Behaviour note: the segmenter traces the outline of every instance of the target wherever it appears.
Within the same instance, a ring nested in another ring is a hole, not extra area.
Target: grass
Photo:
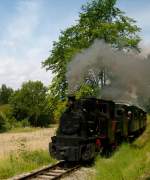
[[[17,133],[28,132],[32,132],[40,130],[42,130],[42,128],[38,127],[16,127],[18,128],[13,128],[7,132],[12,133]]]
[[[21,151],[18,153],[12,154],[7,157],[8,158],[2,159],[0,161],[0,179],[5,179],[24,172],[28,172],[34,169],[36,169],[42,166],[50,164],[55,162],[55,160],[50,157],[48,152],[43,150],[38,150],[36,151]]]
[[[19,127],[13,128],[8,131],[8,133],[17,133],[30,132],[34,132],[40,130],[51,128],[55,128],[58,126],[55,124],[50,124],[47,128],[43,127],[45,128],[37,127],[29,127],[31,126],[27,127]]]
[[[50,140],[50,136],[52,136],[54,129],[44,129],[40,128],[42,129],[36,132],[26,133],[9,133],[1,134],[0,143],[0,148],[1,146],[0,153],[1,157],[0,158],[0,179],[4,179],[33,170],[52,163],[56,162],[55,160],[51,158],[48,152],[48,144]]]
[[[127,180],[146,179],[146,178],[150,179],[150,116],[148,119],[148,125],[146,130],[136,141],[131,144],[126,144],[128,143],[122,144],[122,146],[117,150],[119,151],[115,152],[113,156],[109,158],[106,158],[98,157],[95,164],[96,174],[96,176],[92,178],[99,180],[99,179],[106,180]]]

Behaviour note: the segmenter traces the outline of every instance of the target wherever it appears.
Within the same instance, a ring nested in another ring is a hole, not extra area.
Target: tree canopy
[[[11,97],[10,100],[10,105],[11,105],[13,110],[13,114],[17,120],[29,119],[28,120],[32,126],[47,126],[50,122],[50,110],[48,106],[47,92],[47,88],[44,86],[42,82],[38,81],[32,82],[34,81],[28,81],[22,85],[21,89],[16,91]]]
[[[48,70],[51,70],[55,75],[50,88],[53,96],[59,98],[65,97],[67,90],[67,83],[65,75],[67,66],[70,61],[74,55],[82,50],[82,49],[87,48],[93,43],[95,39],[102,39],[106,42],[111,44],[113,48],[118,49],[123,49],[127,51],[131,49],[139,50],[138,44],[140,40],[138,33],[141,29],[135,25],[135,21],[131,18],[127,17],[120,9],[116,7],[116,0],[93,0],[82,6],[81,11],[79,15],[79,19],[76,24],[72,26],[61,32],[58,41],[53,43],[53,47],[50,56],[43,62],[43,66]]]
[[[13,92],[13,89],[9,87],[8,87],[4,84],[3,83],[0,89],[0,104],[8,104],[9,99]]]

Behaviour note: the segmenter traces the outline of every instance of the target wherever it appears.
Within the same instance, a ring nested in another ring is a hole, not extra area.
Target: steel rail
[[[10,179],[13,180],[31,180],[35,179],[34,180],[38,179],[39,180],[41,179],[46,180],[50,179],[53,180],[57,180],[61,178],[70,174],[70,173],[75,171],[79,169],[81,166],[80,164],[76,164],[70,163],[63,161],[61,161],[56,164],[45,167],[39,170],[34,171],[30,173],[20,176],[12,178]]]

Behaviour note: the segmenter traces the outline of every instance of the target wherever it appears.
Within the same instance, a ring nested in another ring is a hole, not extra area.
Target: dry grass
[[[56,130],[56,126],[55,128],[51,128],[43,129],[45,128],[36,131],[30,132],[26,132],[10,133],[6,133],[0,134],[0,159],[5,156],[7,156],[11,153],[15,152],[20,148],[20,144],[24,144],[25,148],[29,150],[36,150],[40,149],[44,150],[48,150],[48,146],[50,139],[51,141],[51,136],[53,136]]]
[[[48,145],[51,139],[51,136],[53,136],[55,132],[57,127],[52,127],[54,128],[33,129],[30,130],[32,131],[22,132],[11,132],[0,134],[0,179],[5,179],[9,177],[16,176],[14,175],[25,173],[23,172],[28,172],[32,170],[48,164],[56,161],[50,157],[48,150]]]
[[[55,160],[50,157],[48,151],[43,150],[29,151],[23,150],[25,149],[20,149],[18,152],[11,154],[6,158],[1,159],[0,162],[0,179],[6,179],[10,177],[18,175],[23,174],[26,172],[30,172],[35,169],[39,169],[39,168],[49,164],[55,163]],[[23,148],[23,146],[21,147]]]

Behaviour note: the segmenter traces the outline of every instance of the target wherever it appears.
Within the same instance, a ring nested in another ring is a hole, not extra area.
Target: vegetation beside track
[[[98,157],[95,163],[96,175],[92,178],[94,179],[113,180],[111,179],[118,180],[125,180],[146,179],[150,179],[150,115],[148,118],[147,127],[146,131],[136,140],[132,143],[130,144],[126,143],[122,144],[114,154],[109,158]]]
[[[14,176],[18,174],[21,174],[25,172],[28,172],[41,167],[45,165],[47,165],[55,162],[55,160],[50,157],[48,152],[43,150],[29,151],[20,150],[20,151],[14,154],[14,153],[10,155],[6,158],[0,160],[0,179],[5,179]]]
[[[29,172],[35,169],[41,168],[43,166],[54,163],[56,161],[50,157],[48,150],[48,143],[50,139],[50,136],[55,132],[55,128],[43,129],[27,129],[30,131],[22,132],[20,127],[20,129],[14,129],[14,133],[6,133],[0,134],[0,143],[1,147],[0,152],[0,179],[4,179],[21,174],[25,172]],[[20,130],[19,132],[17,131]]]

